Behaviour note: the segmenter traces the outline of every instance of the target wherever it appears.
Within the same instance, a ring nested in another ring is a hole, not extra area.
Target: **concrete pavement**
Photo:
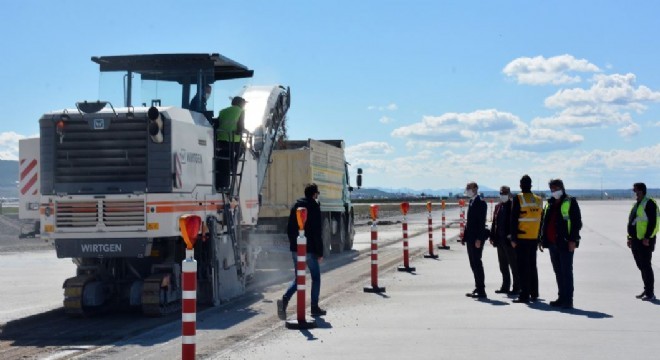
[[[322,306],[328,309],[328,315],[319,320],[319,328],[306,331],[286,330],[282,324],[255,334],[238,345],[205,357],[215,359],[285,359],[289,358],[336,359],[478,359],[483,358],[588,359],[657,358],[660,353],[660,344],[657,340],[660,333],[660,302],[643,302],[633,297],[642,290],[641,276],[625,243],[625,224],[631,201],[611,202],[582,202],[583,220],[582,243],[575,256],[575,309],[570,311],[552,309],[547,303],[556,298],[556,283],[547,251],[538,255],[540,301],[529,305],[511,303],[512,297],[494,293],[501,281],[495,249],[488,245],[484,252],[488,300],[480,301],[463,296],[474,288],[465,248],[452,241],[450,251],[441,251],[441,261],[414,257],[410,264],[418,269],[415,274],[396,272],[396,266],[381,270],[380,285],[387,287],[387,293],[380,295],[363,293],[362,288],[369,281],[351,286],[336,294],[322,294]],[[410,238],[411,247],[425,248],[427,239],[426,234]],[[653,268],[658,271],[657,256]]]

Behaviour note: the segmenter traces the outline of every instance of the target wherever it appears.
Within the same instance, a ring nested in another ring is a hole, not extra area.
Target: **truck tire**
[[[344,216],[340,214],[337,219],[338,219],[337,233],[333,236],[332,247],[332,253],[340,253],[344,250],[346,241],[346,228],[344,218]]]
[[[352,250],[354,241],[355,234],[354,223],[354,219],[352,214],[348,214],[347,217],[348,218],[346,230],[346,239],[344,245],[344,251],[348,251]]]
[[[322,232],[323,250],[324,256],[328,256],[330,254],[331,246],[331,232],[330,221],[329,216],[324,216],[322,223]]]

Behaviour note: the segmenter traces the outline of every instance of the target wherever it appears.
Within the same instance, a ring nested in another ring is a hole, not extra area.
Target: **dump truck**
[[[268,236],[271,241],[266,249],[287,244],[286,232],[290,209],[297,199],[303,196],[306,184],[317,183],[320,193],[319,199],[322,216],[322,234],[325,254],[338,253],[352,249],[355,232],[354,227],[354,213],[350,195],[353,189],[350,182],[349,167],[345,157],[343,140],[309,140],[290,140],[280,141],[272,154],[271,164],[262,188],[261,203],[257,225],[257,232]],[[361,169],[358,169],[357,186],[361,186]]]
[[[256,226],[259,194],[276,140],[281,134],[290,101],[290,90],[280,85],[244,87],[238,94],[248,101],[245,107],[245,132],[241,133],[241,156],[229,173],[217,165],[226,160],[217,149],[214,111],[192,93],[202,94],[205,88],[221,81],[253,77],[253,70],[218,53],[93,56],[91,60],[100,66],[103,100],[82,100],[69,107],[45,113],[39,120],[40,138],[19,143],[21,171],[21,215],[38,223],[40,238],[53,244],[58,258],[72,258],[77,272],[64,281],[64,311],[73,316],[86,316],[121,306],[141,309],[145,315],[158,317],[181,309],[181,262],[186,257],[179,221],[185,215],[197,215],[204,221],[194,248],[194,256],[197,261],[197,298],[200,303],[216,305],[243,293],[254,272],[258,247],[251,244],[247,233]]]

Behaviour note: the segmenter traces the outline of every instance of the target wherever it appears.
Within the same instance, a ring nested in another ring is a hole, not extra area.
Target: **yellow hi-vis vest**
[[[633,224],[636,228],[637,239],[643,239],[647,231],[648,223],[648,218],[645,211],[646,205],[649,200],[653,202],[658,210],[658,206],[655,200],[644,196],[638,207],[636,203],[632,208],[631,213],[635,210],[635,206],[637,206],[635,219],[633,220]],[[656,224],[651,236],[654,237],[658,232],[660,224],[660,217],[659,215],[657,220],[656,218]],[[656,209],[656,214],[660,215],[657,211]]]
[[[518,221],[518,233],[517,238],[520,239],[537,240],[539,235],[542,213],[542,201],[540,197],[531,193],[519,193],[517,195],[520,205],[520,213]]]
[[[220,111],[218,118],[219,122],[217,132],[217,140],[222,141],[233,142],[237,143],[241,141],[241,134],[236,134],[237,130],[237,125],[241,115],[243,113],[243,109],[238,106],[230,106]],[[232,140],[230,140],[230,134],[232,134]]]
[[[562,201],[560,209],[562,217],[567,224],[567,231],[568,231],[567,235],[570,235],[572,226],[571,221],[569,214],[570,210],[571,200],[568,196]],[[544,211],[547,211],[549,204],[547,201],[544,207]]]

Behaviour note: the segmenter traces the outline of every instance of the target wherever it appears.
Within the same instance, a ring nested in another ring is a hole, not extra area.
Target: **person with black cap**
[[[564,184],[561,179],[552,179],[549,183],[551,195],[544,209],[541,236],[542,247],[549,249],[551,262],[555,273],[558,289],[558,298],[548,304],[554,307],[573,308],[574,283],[573,278],[573,261],[575,249],[579,246],[580,237],[579,233],[582,227],[582,222],[580,209],[576,199],[566,194]]]
[[[536,301],[539,295],[538,284],[538,276],[536,260],[537,255],[536,251],[539,243],[539,235],[541,226],[542,208],[542,202],[541,198],[531,192],[532,182],[530,175],[523,175],[520,181],[520,187],[522,192],[517,194],[513,199],[511,218],[511,244],[516,250],[521,291],[519,297],[512,302],[517,303],[527,303],[531,300]]]
[[[241,144],[242,134],[244,130],[244,108],[247,101],[239,95],[232,99],[231,106],[221,110],[218,117],[217,122],[216,136],[217,142],[217,152],[220,159],[217,166],[219,184],[215,183],[217,188],[227,188],[230,183],[230,173],[236,173],[237,164],[241,154]]]
[[[628,234],[627,239],[627,245],[632,251],[637,266],[641,273],[644,286],[644,291],[636,297],[645,301],[654,301],[656,298],[654,292],[654,276],[652,262],[652,253],[655,249],[656,237],[660,226],[660,222],[657,202],[653,199],[647,196],[647,189],[645,184],[640,182],[633,185],[633,191],[635,194],[636,202],[633,206],[629,215],[627,230]]]

